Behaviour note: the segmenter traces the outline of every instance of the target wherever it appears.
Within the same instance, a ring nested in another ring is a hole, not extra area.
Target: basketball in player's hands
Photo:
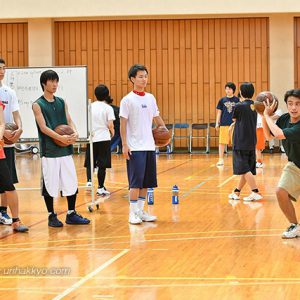
[[[169,144],[170,142],[171,137],[168,129],[162,126],[158,126],[160,127],[153,128],[153,130],[152,131],[156,147],[163,147]]]
[[[58,134],[61,135],[71,135],[75,132],[74,131],[71,126],[63,124],[59,125],[53,130]],[[58,140],[54,139],[53,138],[54,143],[58,145],[58,146],[65,147],[70,145],[68,144],[66,144]]]
[[[9,131],[11,133],[19,128],[18,127],[16,124],[12,123],[6,123],[5,126],[5,131]],[[3,135],[4,142],[6,145],[10,145],[14,144],[14,142],[8,138],[7,138],[4,136]]]
[[[269,101],[270,106],[275,100],[276,102],[276,106],[275,104],[274,112],[277,110],[278,106],[278,99],[272,92],[268,91],[263,91],[257,95],[255,100],[254,103],[255,110],[259,113],[263,113],[265,108],[264,103],[264,101],[267,105],[268,101],[267,103],[268,99]]]

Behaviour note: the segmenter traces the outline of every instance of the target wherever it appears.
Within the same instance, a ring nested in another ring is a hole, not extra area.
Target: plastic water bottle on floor
[[[148,188],[147,193],[147,201],[148,205],[153,205],[154,203],[154,189],[152,188]]]
[[[172,204],[179,204],[179,189],[177,185],[174,185],[172,189]]]

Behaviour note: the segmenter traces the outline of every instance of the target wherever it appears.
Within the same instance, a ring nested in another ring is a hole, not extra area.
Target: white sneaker
[[[217,166],[223,166],[224,164],[224,160],[223,159],[219,159],[219,160],[216,165]]]
[[[12,223],[12,219],[6,212],[2,212],[1,214],[0,212],[0,224],[9,225],[13,224]]]
[[[256,162],[256,168],[263,168],[263,163],[259,162]]]
[[[98,188],[97,191],[97,195],[103,196],[107,196],[110,195],[110,192],[105,189],[107,188],[104,187],[102,188]]]
[[[252,192],[248,197],[244,197],[243,200],[246,201],[255,201],[263,199],[263,197],[258,193]]]
[[[89,180],[86,184],[86,187],[91,187],[92,186],[92,182],[90,181]]]
[[[227,198],[234,200],[240,200],[240,196],[234,192],[233,192],[227,196],[229,197]]]
[[[280,146],[280,150],[282,153],[286,153],[285,152],[283,145]]]
[[[129,223],[132,224],[141,224],[142,222],[141,218],[139,217],[138,213],[133,213],[132,211],[129,215]]]
[[[147,212],[142,210],[143,211],[139,211],[138,214],[139,217],[142,221],[147,222],[152,222],[157,220],[157,217],[153,215],[151,215]]]
[[[286,229],[287,230],[283,232],[282,237],[284,239],[290,239],[300,237],[300,228],[299,224],[292,224]]]

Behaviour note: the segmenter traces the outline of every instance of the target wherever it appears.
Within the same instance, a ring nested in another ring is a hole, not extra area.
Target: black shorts
[[[247,173],[250,172],[254,175],[256,175],[256,157],[255,150],[233,150],[233,173],[236,175],[242,175]]]
[[[157,187],[156,163],[156,158],[155,151],[132,151],[130,156],[130,160],[127,160],[127,171],[129,186],[129,188],[152,188]]]
[[[109,141],[105,141],[97,142],[93,143],[93,145],[94,167],[107,168],[111,168],[111,153],[110,145],[111,143],[109,139]],[[85,161],[84,165],[86,168],[90,166],[90,144],[88,144],[87,147],[86,152]]]
[[[5,158],[8,168],[10,171],[11,178],[13,183],[18,183],[17,172],[16,173],[15,158],[15,151],[14,147],[4,147],[4,153],[5,151],[6,160]]]
[[[0,159],[0,194],[1,194],[7,191],[14,191],[15,189],[14,185],[12,181],[10,171],[8,167],[7,163],[5,159]]]

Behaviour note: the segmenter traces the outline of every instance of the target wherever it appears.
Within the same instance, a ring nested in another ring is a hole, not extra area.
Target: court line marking
[[[184,178],[184,180],[188,180],[197,175],[199,175],[199,174],[204,172],[212,168],[213,166],[214,168],[214,164],[211,165],[207,168],[201,170],[197,172],[196,172],[189,176]]]
[[[206,183],[212,178],[214,177],[212,176],[209,177],[204,181],[198,184],[185,193],[184,193],[182,197],[186,197],[192,193],[200,187]]]
[[[231,230],[209,231],[184,232],[161,233],[154,233],[144,234],[145,237],[152,236],[164,236],[168,235],[172,236],[177,235],[190,235],[201,234],[222,233],[234,233],[253,232],[274,231],[278,231],[282,232],[283,229],[265,228],[267,229],[251,229]],[[36,244],[49,243],[54,243],[75,242],[80,241],[101,240],[114,239],[129,238],[132,236],[130,235],[123,235],[121,236],[97,237],[90,237],[74,239],[59,240],[55,240],[49,241],[48,240],[42,241],[34,241],[23,243],[9,243],[11,244],[3,243],[4,247],[10,246],[31,245],[32,243]],[[58,246],[60,245],[56,245],[56,247]]]
[[[233,175],[228,178],[223,182],[217,186],[219,188],[223,186],[237,176],[238,175]]]
[[[123,256],[129,252],[129,249],[125,249],[118,254],[113,257],[103,264],[98,267],[98,268],[91,272],[86,275],[80,280],[52,299],[54,300],[58,300],[62,299],[69,294],[77,289],[82,285],[93,277],[98,273],[103,270],[107,267],[109,266],[121,257]]]

